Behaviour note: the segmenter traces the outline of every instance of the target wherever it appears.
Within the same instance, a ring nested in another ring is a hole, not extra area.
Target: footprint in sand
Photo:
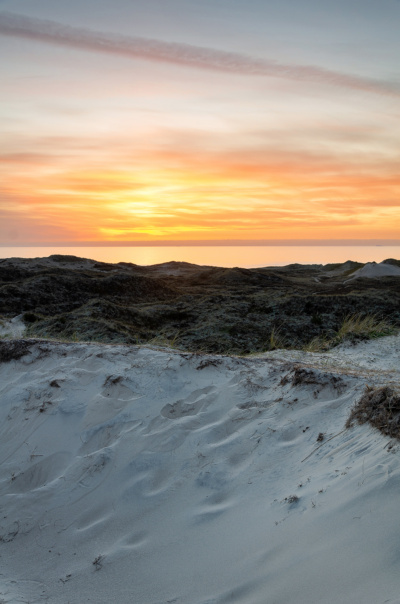
[[[188,404],[185,400],[180,400],[172,404],[168,404],[163,407],[161,411],[161,415],[167,418],[176,420],[181,418],[181,417],[193,415],[197,414],[201,409],[203,405],[203,401],[199,401],[195,404]]]
[[[219,516],[229,509],[233,504],[233,500],[229,492],[219,491],[211,494],[203,500],[202,504],[194,511],[194,518],[195,522],[201,522],[211,520]]]
[[[204,426],[209,421],[209,417],[203,412],[217,399],[216,388],[212,386],[196,390],[184,399],[180,399],[174,403],[168,403],[161,409],[160,414],[152,420],[143,432],[147,437],[147,445],[148,450],[165,452],[174,450],[181,446],[190,432]]]
[[[95,395],[87,404],[87,411],[83,421],[83,424],[85,428],[103,423],[116,416],[132,402],[142,397],[134,389],[134,384],[128,379],[121,376],[110,375],[105,381],[101,392]]]
[[[117,442],[125,435],[133,431],[140,426],[142,422],[139,420],[135,420],[129,421],[124,418],[119,421],[118,419],[113,419],[98,426],[91,428],[83,433],[83,444],[79,450],[79,454],[89,454],[111,446]]]
[[[119,541],[118,545],[122,548],[128,550],[138,549],[144,546],[148,542],[149,538],[148,533],[143,530],[141,531],[135,531],[125,536]]]
[[[179,419],[183,417],[197,414],[204,408],[214,401],[216,397],[208,396],[213,392],[215,392],[216,388],[212,386],[193,391],[186,399],[181,399],[172,404],[165,405],[161,410],[161,416],[171,419]]]
[[[112,513],[107,502],[105,501],[100,501],[97,505],[93,505],[76,519],[76,531],[79,533],[94,531],[95,532],[103,525],[112,518]]]
[[[287,428],[282,430],[279,435],[278,440],[279,440],[285,443],[292,443],[297,439],[299,439],[303,432],[299,427],[295,426],[291,426]]]
[[[71,454],[67,452],[59,452],[48,456],[41,460],[33,464],[24,471],[21,472],[13,477],[9,493],[20,493],[29,492],[42,487],[53,481],[61,475],[67,466],[71,458]]]
[[[78,490],[79,493],[83,488],[87,491],[86,495],[91,492],[96,488],[106,479],[112,468],[113,451],[109,448],[105,448],[82,457],[77,457],[75,461],[67,470],[63,476],[65,489],[71,494]],[[76,498],[75,493],[72,497]]]

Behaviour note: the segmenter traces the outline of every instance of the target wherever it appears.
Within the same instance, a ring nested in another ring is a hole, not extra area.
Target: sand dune
[[[253,359],[191,354],[156,348],[35,342],[21,359],[0,363],[0,484],[1,492],[0,553],[1,557],[0,602],[96,603],[185,604],[276,604],[399,603],[400,578],[399,523],[400,450],[397,443],[367,425],[344,428],[352,406],[367,385],[397,383],[400,338],[392,337],[319,355],[277,351]]]
[[[378,265],[371,263],[364,266],[352,261],[330,265],[308,265],[294,264],[283,267],[266,267],[257,269],[210,267],[178,262],[170,262],[146,267],[127,263],[110,264],[73,256],[53,255],[47,258],[26,259],[8,258],[0,262],[0,317],[10,318],[17,314],[22,317],[29,337],[117,344],[170,344],[185,351],[201,350],[209,353],[242,355],[272,349],[278,340],[281,347],[304,348],[317,338],[330,340],[341,328],[344,317],[372,315],[385,318],[399,328],[400,280],[395,276],[400,270],[400,261],[389,259]],[[15,331],[8,334],[18,337]]]
[[[377,279],[388,276],[393,277],[400,277],[400,267],[396,265],[389,264],[384,262],[379,263],[373,262],[369,262],[359,269],[354,272],[351,277],[348,281],[360,278]]]

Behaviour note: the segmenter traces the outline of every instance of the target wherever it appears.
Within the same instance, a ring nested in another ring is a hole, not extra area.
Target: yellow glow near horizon
[[[130,161],[117,155],[106,162],[103,156],[94,154],[92,160],[97,169],[82,169],[68,158],[62,162],[26,156],[5,162],[3,189],[7,198],[0,208],[11,224],[16,223],[17,239],[31,241],[45,237],[60,241],[114,241],[238,239],[338,239],[398,238],[400,222],[400,177],[395,164],[376,158],[372,161],[340,159],[329,155],[317,157],[301,153],[264,151],[242,153],[189,151],[185,148],[164,152],[156,148]]]
[[[328,3],[319,11],[312,2],[293,3],[294,20],[283,3],[239,2],[228,12],[224,3],[172,2],[173,9],[163,3],[107,2],[97,14],[86,0],[66,5],[38,0],[24,15],[2,16],[0,77],[2,83],[0,173],[0,243],[106,241],[329,239],[400,239],[400,123],[398,117],[399,86],[395,76],[399,42],[397,27],[400,3],[393,3],[384,10],[372,3],[358,20],[350,3]],[[139,35],[150,38],[152,51],[135,38]],[[125,36],[135,41],[128,55]],[[368,52],[352,52],[363,47],[368,38]]]

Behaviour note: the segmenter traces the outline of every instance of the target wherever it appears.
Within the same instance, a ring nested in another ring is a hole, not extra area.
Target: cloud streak
[[[126,57],[170,64],[192,68],[209,70],[246,76],[275,77],[298,81],[311,82],[393,96],[400,96],[400,88],[394,84],[343,73],[314,66],[281,63],[271,60],[256,58],[243,54],[180,43],[168,42],[140,37],[126,36],[74,27],[52,21],[32,18],[9,12],[0,12],[0,35],[29,39],[89,51],[120,55]]]

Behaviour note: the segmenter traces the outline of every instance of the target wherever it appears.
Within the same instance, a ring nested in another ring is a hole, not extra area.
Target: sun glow
[[[2,211],[10,216],[22,216],[31,224],[39,222],[57,231],[61,226],[67,229],[63,237],[79,240],[186,239],[198,239],[330,238],[349,236],[353,238],[396,236],[399,224],[399,205],[400,179],[387,165],[376,166],[367,175],[361,167],[317,162],[276,164],[268,157],[250,164],[239,163],[228,156],[215,157],[207,174],[204,157],[199,170],[198,162],[182,153],[179,170],[169,170],[161,165],[157,170],[139,165],[136,170],[68,171],[55,170],[39,177],[35,166],[25,167],[23,180],[9,176],[6,180],[6,193],[11,203],[3,204]],[[153,163],[161,162],[155,153]]]
[[[400,202],[398,97],[382,84],[359,86],[360,80],[341,78],[338,85],[326,81],[324,70],[291,70],[284,77],[240,75],[166,64],[146,63],[84,50],[63,50],[57,45],[57,63],[46,46],[24,39],[18,54],[18,78],[7,64],[16,63],[15,40],[3,44],[6,52],[0,68],[6,92],[0,112],[5,124],[0,161],[0,236],[3,243],[36,242],[213,240],[338,239],[398,239],[400,230]],[[300,74],[314,78],[306,82],[296,77]]]

